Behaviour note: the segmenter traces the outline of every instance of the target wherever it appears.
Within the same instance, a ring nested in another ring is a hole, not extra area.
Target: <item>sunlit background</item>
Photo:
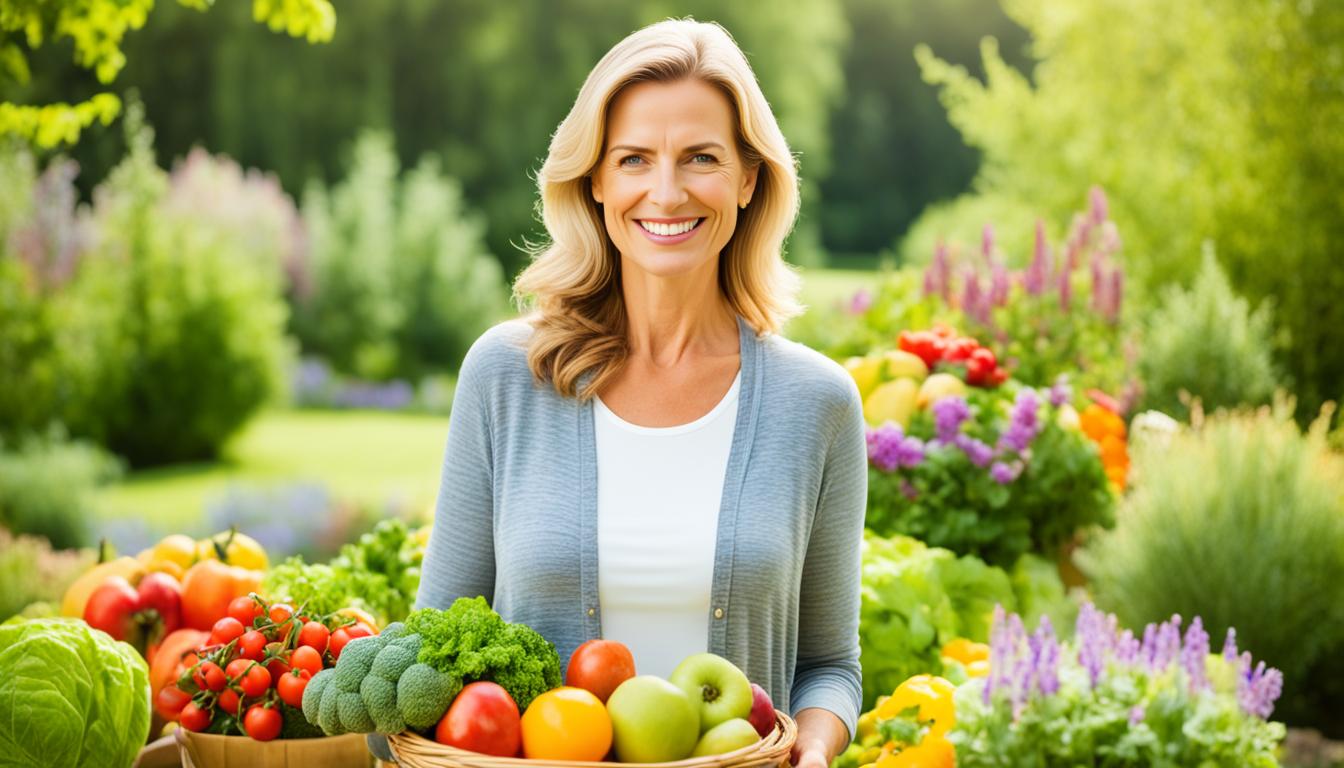
[[[271,553],[323,560],[384,517],[430,522],[458,364],[479,333],[513,313],[508,286],[544,233],[536,218],[534,176],[553,132],[597,58],[634,28],[675,15],[723,23],[746,53],[800,163],[804,207],[785,255],[802,273],[807,311],[785,334],[846,362],[865,397],[893,370],[865,374],[859,358],[898,347],[898,334],[948,324],[992,349],[1011,378],[1082,413],[1090,470],[1048,483],[1012,462],[1031,491],[1004,503],[907,510],[880,459],[874,466],[869,524],[1008,569],[1026,552],[1043,558],[1131,626],[1199,612],[1219,644],[1231,624],[1288,677],[1283,719],[1344,739],[1344,435],[1332,410],[1344,384],[1344,4],[1306,0],[832,0],[608,3],[585,0],[334,0],[335,32],[324,41],[320,21],[281,17],[278,32],[254,20],[252,2],[222,0],[206,11],[163,0],[121,42],[82,62],[68,36],[34,40],[15,19],[42,3],[4,0],[18,15],[0,23],[0,305],[0,524],[0,618],[59,594],[100,543],[132,555],[173,531],[199,537],[237,526]],[[914,435],[920,422],[890,396],[868,408],[875,429],[890,418]],[[1298,766],[1344,760],[1294,728]],[[1083,461],[1060,447],[1039,446],[1034,466]],[[1136,425],[1156,423],[1164,449],[1132,443]],[[967,512],[962,532],[925,522]],[[1012,543],[1014,509],[1036,526]],[[1008,414],[1014,398],[970,402]],[[40,116],[29,106],[85,104]],[[1087,544],[1080,572],[1068,554]]]

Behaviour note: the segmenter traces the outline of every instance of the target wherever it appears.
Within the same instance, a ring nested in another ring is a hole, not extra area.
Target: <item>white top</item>
[[[690,423],[666,428],[643,427],[624,421],[595,397],[594,420],[597,462],[598,580],[603,638],[620,641],[632,650],[638,673],[667,677],[684,657],[707,650],[711,594],[718,519],[724,480],[735,426],[741,375],[740,371],[723,399],[703,416]]]

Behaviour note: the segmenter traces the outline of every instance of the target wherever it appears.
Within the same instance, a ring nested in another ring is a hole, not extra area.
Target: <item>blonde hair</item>
[[[782,246],[797,217],[799,198],[796,162],[742,51],[720,25],[686,20],[665,20],[632,33],[609,51],[590,72],[573,106],[552,137],[547,158],[538,175],[539,208],[551,241],[533,250],[534,260],[515,281],[514,296],[523,308],[530,305],[533,330],[527,361],[537,381],[549,381],[560,395],[588,399],[619,371],[628,354],[626,311],[620,285],[620,255],[608,237],[600,208],[591,195],[591,177],[604,147],[607,112],[618,92],[634,83],[698,79],[721,89],[735,108],[738,146],[746,168],[759,168],[755,190],[719,260],[718,284],[728,303],[759,334],[778,332],[783,323],[802,311],[796,300],[800,277],[782,259]],[[592,381],[579,393],[580,378],[591,371]]]

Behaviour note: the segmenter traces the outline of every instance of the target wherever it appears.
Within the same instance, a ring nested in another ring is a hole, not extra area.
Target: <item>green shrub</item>
[[[398,179],[399,166],[389,137],[370,132],[356,142],[349,176],[329,190],[314,181],[305,192],[303,214],[312,241],[306,291],[295,292],[294,329],[306,351],[327,358],[339,371],[377,380],[400,376],[416,378],[431,370],[456,370],[470,343],[509,309],[502,268],[483,246],[484,225],[467,212],[458,183],[442,174],[436,161],[428,157],[402,179]]]
[[[1174,287],[1168,290],[1145,323],[1145,334],[1139,364],[1144,385],[1144,407],[1179,416],[1188,414],[1179,394],[1183,391],[1199,398],[1204,409],[1268,403],[1277,381],[1271,356],[1273,329],[1269,305],[1263,304],[1252,313],[1246,300],[1235,293],[1210,248],[1206,249],[1200,271],[1189,291]]]
[[[90,494],[95,487],[120,475],[120,464],[113,458],[89,443],[67,441],[58,429],[44,436],[32,436],[8,443],[0,440],[0,525],[16,534],[30,534],[45,537],[54,546],[62,549],[84,546],[89,543]]]
[[[92,549],[54,551],[49,542],[40,537],[23,535],[15,536],[0,526],[0,621],[6,620],[34,603],[49,603],[55,611],[67,587],[83,572],[93,565],[96,559]]]
[[[116,324],[98,347],[108,351],[84,399],[87,409],[70,416],[71,430],[98,438],[137,465],[210,458],[263,405],[283,391],[283,374],[289,351],[284,335],[286,311],[281,292],[281,241],[266,235],[266,219],[228,205],[238,195],[219,182],[219,174],[195,170],[212,162],[200,157],[170,177],[153,165],[152,133],[130,120],[130,154],[95,193],[95,220],[102,235],[102,246],[70,289],[67,306],[71,315],[106,312]]]
[[[1076,559],[1091,581],[1097,604],[1115,612],[1131,629],[1178,613],[1186,617],[1201,615],[1214,638],[1235,625],[1238,644],[1285,673],[1281,716],[1291,724],[1313,724],[1341,731],[1344,702],[1338,684],[1325,673],[1344,653],[1344,462],[1324,447],[1323,418],[1305,436],[1290,419],[1291,406],[1282,402],[1254,413],[1222,413],[1164,441],[1143,441],[1135,444],[1133,487],[1116,516],[1116,528],[1093,541]]]

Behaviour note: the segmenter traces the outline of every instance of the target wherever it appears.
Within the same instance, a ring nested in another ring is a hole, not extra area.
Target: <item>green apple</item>
[[[761,738],[752,724],[745,719],[734,718],[712,728],[700,738],[691,755],[692,758],[726,754],[758,742]]]
[[[632,763],[669,762],[686,758],[695,746],[700,733],[699,714],[695,705],[681,688],[653,675],[640,675],[624,681],[612,693],[607,702],[607,710],[612,722],[614,746],[618,761]]]
[[[669,677],[670,682],[684,691],[698,707],[700,722],[700,733],[704,733],[723,722],[737,718],[745,719],[749,716],[754,698],[749,680],[741,670],[723,657],[710,653],[699,653],[686,658],[677,666]]]

